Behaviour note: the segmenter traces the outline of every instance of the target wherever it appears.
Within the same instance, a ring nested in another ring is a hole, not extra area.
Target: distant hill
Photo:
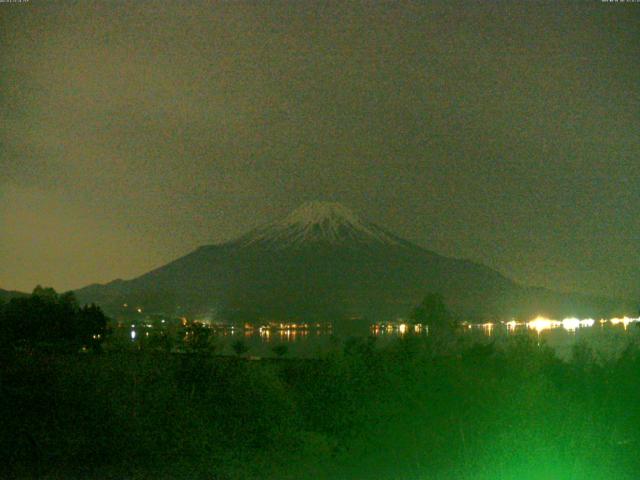
[[[285,319],[332,320],[363,317],[372,320],[386,320],[407,315],[427,292],[441,292],[452,310],[462,317],[475,320],[517,317],[524,318],[543,313],[559,317],[571,315],[597,317],[623,313],[633,307],[622,301],[575,294],[566,294],[520,285],[496,271],[477,263],[443,256],[407,241],[376,225],[362,220],[343,206],[335,203],[313,202],[302,206],[283,219],[252,231],[233,241],[217,245],[204,246],[179,259],[132,280],[119,280],[103,285],[91,285],[75,292],[82,302],[98,302],[110,313],[120,312],[123,304],[139,306],[151,311],[192,313],[209,312],[226,319],[245,320]]]
[[[0,290],[0,300],[6,302],[15,297],[25,297],[29,295],[27,294],[22,292],[14,291],[9,291],[1,289]]]

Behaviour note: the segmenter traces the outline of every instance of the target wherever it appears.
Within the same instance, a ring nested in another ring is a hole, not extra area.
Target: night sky
[[[403,237],[443,254],[472,259],[497,269],[521,282],[554,288],[640,298],[640,4],[533,2],[402,3],[256,2],[45,2],[33,0],[27,3],[0,3],[0,288],[30,290],[39,282],[63,290],[141,274],[205,244],[225,241],[284,214],[307,200],[335,200]]]

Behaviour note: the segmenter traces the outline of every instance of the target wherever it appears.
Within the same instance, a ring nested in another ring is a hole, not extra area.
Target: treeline
[[[99,307],[93,304],[80,306],[72,291],[59,295],[54,289],[37,286],[30,296],[12,298],[6,303],[0,301],[0,345],[5,349],[14,349],[31,350],[35,348],[76,351],[82,348],[95,350],[99,348],[107,332],[107,318]]]
[[[0,478],[271,479],[275,480],[334,479],[470,479],[577,480],[595,478],[636,479],[640,468],[640,381],[640,354],[632,345],[621,358],[601,362],[585,347],[577,347],[572,362],[562,362],[533,336],[510,336],[502,346],[467,343],[446,336],[446,347],[442,338],[408,335],[383,348],[373,338],[336,343],[331,352],[316,360],[278,359],[257,361],[204,354],[173,354],[146,350],[95,355],[37,353],[17,356],[0,365],[2,392],[0,399]]]

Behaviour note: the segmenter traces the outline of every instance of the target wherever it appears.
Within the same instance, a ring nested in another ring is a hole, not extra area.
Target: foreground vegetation
[[[38,350],[77,352],[79,349],[99,351],[108,331],[107,325],[108,319],[96,304],[80,306],[73,292],[58,294],[54,289],[37,286],[30,296],[18,296],[5,303],[0,300],[0,350],[5,352],[16,350],[26,353]]]
[[[636,478],[640,467],[640,380],[640,354],[632,347],[621,358],[599,363],[586,348],[576,348],[574,362],[561,362],[529,336],[515,336],[502,347],[459,344],[455,338],[406,337],[385,348],[375,348],[374,340],[349,340],[317,360],[277,359],[256,361],[198,353],[175,354],[157,351],[142,351],[76,354],[34,350],[27,353],[4,349],[1,368],[0,478],[17,478],[370,479],[531,479]]]

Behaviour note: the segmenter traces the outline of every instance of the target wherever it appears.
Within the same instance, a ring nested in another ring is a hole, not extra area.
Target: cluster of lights
[[[561,320],[550,319],[543,316],[539,316],[527,322],[521,322],[514,320],[507,322],[501,322],[511,332],[522,326],[535,331],[539,334],[544,331],[562,327],[567,332],[574,332],[580,328],[593,326],[597,323],[593,318],[581,319],[574,317],[568,317]],[[321,328],[321,324],[295,324],[281,323],[268,326],[260,326],[257,330],[262,338],[269,339],[274,328],[284,338],[288,340],[295,338],[297,334],[306,335],[309,328]],[[376,335],[396,332],[402,336],[410,331],[417,333],[427,332],[428,328],[422,324],[391,323],[372,325],[372,332]],[[614,326],[622,325],[626,331],[630,323],[640,322],[640,318],[615,317],[608,320],[602,319],[597,322],[601,325],[610,324]],[[473,324],[463,321],[463,326],[468,329],[481,328],[486,334],[491,335],[496,323],[488,322],[480,324]],[[248,324],[244,326],[245,335],[251,335],[255,328]],[[135,325],[131,323],[131,341],[136,339]],[[230,333],[234,334],[237,327],[229,326]],[[182,318],[183,326],[187,320]],[[99,335],[94,335],[94,339],[99,338]],[[150,323],[146,327],[153,327]]]
[[[614,318],[610,319],[610,323],[613,325],[617,325],[622,324],[625,329],[627,328],[630,323],[640,322],[640,317],[636,318],[631,318],[624,316],[626,317],[618,318]]]
[[[278,323],[280,324],[262,325],[257,329],[261,338],[265,341],[269,341],[273,333],[278,335],[281,340],[291,341],[296,339],[298,337],[304,337],[310,334],[310,332],[314,332],[319,336],[323,330],[330,332],[332,329],[332,325],[324,325],[320,323]],[[245,335],[250,336],[254,330],[245,330]]]
[[[490,322],[487,322],[480,325],[480,327],[489,335],[491,335],[494,325],[494,324]]]
[[[527,328],[534,330],[539,333],[543,331],[559,327],[564,325],[562,321],[554,320],[539,316],[534,319],[526,323]],[[572,324],[573,319],[569,319],[571,324]]]
[[[271,335],[271,330],[267,327],[261,326],[259,329],[259,333],[261,337],[265,339],[269,339]]]
[[[592,327],[596,323],[594,319],[590,318],[584,319],[580,319],[573,317],[566,318],[561,321],[553,320],[542,317],[539,317],[527,323],[527,327],[534,329],[539,332],[545,330],[553,328],[561,327],[570,332],[575,331],[579,328],[588,327]],[[617,325],[622,324],[626,330],[630,323],[639,322],[640,318],[634,318],[625,317],[621,318],[613,318],[609,320],[610,325]],[[606,324],[607,320],[603,319],[598,322],[602,325]]]
[[[505,324],[507,327],[509,331],[512,331],[514,330],[519,326],[524,324],[514,321],[516,320],[511,320]]]
[[[387,324],[374,324],[371,326],[371,330],[374,335],[378,335],[386,333],[390,334],[396,332],[401,335],[403,335],[411,331],[415,333],[421,333],[428,330],[427,327],[421,324],[408,324],[403,322],[398,324],[391,323]]]
[[[560,327],[569,332],[574,332],[580,328],[595,326],[596,322],[593,318],[580,319],[575,317],[568,317],[561,320],[550,319],[543,316],[539,316],[525,323],[514,320],[503,323],[509,331],[514,331],[520,327],[525,327],[538,333]],[[621,317],[623,318],[613,318],[609,320],[601,319],[598,323],[602,325],[609,323],[612,325],[622,325],[626,329],[630,323],[640,322],[640,318]],[[482,324],[474,324],[466,323],[465,326],[470,329],[474,327],[481,328],[490,335],[496,323],[487,322]]]
[[[591,327],[595,324],[595,320],[590,318],[586,319],[581,319],[570,317],[571,318],[566,318],[561,322],[564,329],[568,331],[574,331],[582,327]]]

